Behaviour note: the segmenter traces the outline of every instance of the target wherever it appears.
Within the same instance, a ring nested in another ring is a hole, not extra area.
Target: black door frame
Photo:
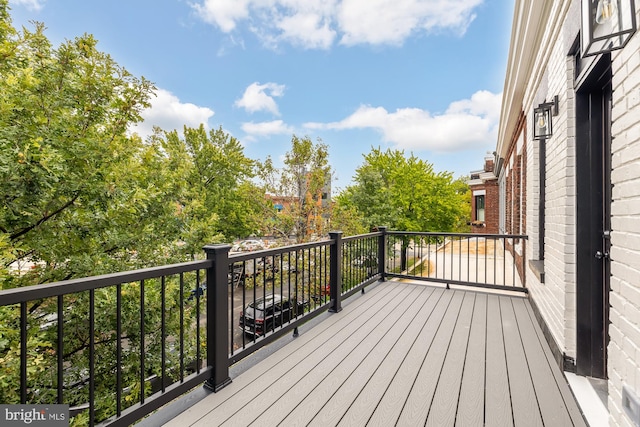
[[[607,347],[609,340],[609,306],[610,270],[609,249],[611,189],[611,116],[612,76],[610,55],[603,55],[587,72],[576,92],[576,279],[576,372],[581,375],[607,379]]]

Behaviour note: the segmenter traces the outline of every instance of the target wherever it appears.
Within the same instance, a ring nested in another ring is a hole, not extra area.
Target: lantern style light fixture
[[[636,30],[635,0],[582,0],[582,28],[581,33],[582,37],[583,57],[610,52],[624,47]]]
[[[551,137],[553,133],[552,126],[552,115],[555,116],[558,114],[558,96],[556,95],[553,101],[540,104],[533,110],[533,138],[537,140],[543,140]]]

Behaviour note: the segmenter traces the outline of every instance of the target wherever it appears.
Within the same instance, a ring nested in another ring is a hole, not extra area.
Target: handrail
[[[107,287],[123,283],[133,282],[158,277],[178,274],[199,269],[205,269],[211,266],[211,260],[194,261],[128,271],[68,280],[24,287],[0,290],[0,307],[40,299]]]

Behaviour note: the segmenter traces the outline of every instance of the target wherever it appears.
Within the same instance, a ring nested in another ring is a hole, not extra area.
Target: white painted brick
[[[640,161],[629,162],[628,161],[612,170],[611,176],[614,183],[620,183],[630,181],[636,184],[636,187],[640,187],[637,185],[638,181],[638,175],[640,172]],[[637,190],[636,192],[630,194],[636,195],[640,194]]]
[[[636,199],[626,200],[615,199],[611,206],[611,211],[612,215],[617,216],[622,216],[627,215],[631,216],[640,214],[640,199]]]
[[[609,408],[611,425],[618,426],[630,425],[621,408],[621,391],[623,382],[640,389],[640,91],[640,33],[637,33],[624,49],[613,54],[612,170],[612,226],[610,315],[609,372]],[[551,55],[545,63],[545,69],[533,71],[535,76],[545,76],[540,80],[532,78],[525,90],[525,102],[530,103],[557,93],[560,98],[560,114],[554,118],[554,136],[547,141],[546,180],[544,186],[546,199],[545,226],[545,283],[541,285],[527,267],[527,285],[553,337],[567,354],[575,356],[576,336],[575,326],[576,252],[575,222],[576,213],[575,104],[572,59],[567,57],[566,47],[561,42],[553,43]],[[537,254],[539,187],[538,143],[531,140],[532,128],[527,126],[526,148],[527,196],[527,230],[530,239],[527,245],[527,254]],[[576,2],[580,0],[562,0],[553,3],[552,10],[559,10],[570,1]],[[534,105],[526,105],[523,110],[529,115]],[[640,17],[640,0],[636,7]],[[565,22],[565,28],[576,28]],[[574,37],[563,33],[563,37]],[[541,87],[534,87],[540,81]]]
[[[637,307],[640,307],[640,290],[637,284],[633,285],[622,281],[620,288],[620,295],[624,298],[630,303]]]
[[[634,306],[629,304],[624,307],[623,315],[625,319],[633,325],[640,331],[640,308]],[[640,359],[636,359],[639,360],[640,362]]]
[[[630,266],[619,263],[614,260],[611,266],[612,270],[612,274],[611,283],[615,282],[620,289],[623,283],[637,283],[638,279],[640,276],[640,271]]]
[[[636,233],[620,232],[614,230],[611,236],[612,244],[617,247],[628,249],[640,248],[640,233]],[[631,205],[636,206],[636,204],[634,203],[618,202],[616,208],[623,207],[622,212],[627,212],[632,211]],[[636,214],[640,214],[640,211],[637,211]]]

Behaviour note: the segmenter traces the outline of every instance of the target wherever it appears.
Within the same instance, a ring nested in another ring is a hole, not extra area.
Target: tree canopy
[[[97,48],[97,41],[90,35],[84,35],[54,48],[46,37],[43,24],[36,23],[34,30],[14,31],[4,1],[0,31],[0,191],[3,199],[0,214],[0,253],[5,287],[65,279],[130,268],[189,259],[205,244],[231,240],[258,231],[251,201],[256,191],[252,182],[255,162],[246,157],[239,142],[221,129],[208,131],[203,128],[184,128],[182,132],[158,130],[146,141],[127,131],[131,125],[141,120],[140,112],[147,107],[155,89],[151,81],[133,76]],[[7,276],[7,267],[27,262],[35,263],[33,274]]]
[[[357,211],[364,222],[370,228],[385,225],[397,230],[416,231],[466,231],[466,222],[470,212],[468,186],[462,179],[455,180],[450,172],[435,172],[433,166],[428,162],[418,158],[412,154],[407,157],[403,151],[390,149],[386,151],[374,148],[370,153],[364,155],[364,162],[356,171],[353,185],[347,187],[337,200],[339,205],[353,208]]]

